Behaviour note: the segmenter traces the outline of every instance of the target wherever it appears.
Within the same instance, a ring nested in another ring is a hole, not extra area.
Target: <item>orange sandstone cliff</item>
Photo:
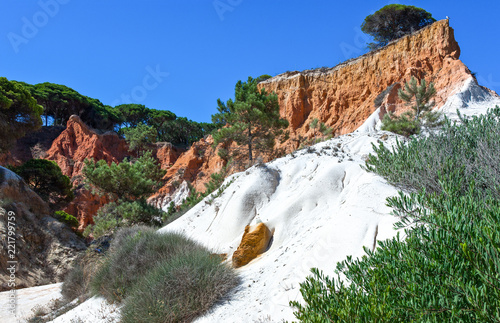
[[[333,129],[335,135],[341,135],[354,131],[380,106],[382,114],[389,110],[393,111],[403,108],[402,102],[398,99],[397,90],[413,76],[419,79],[425,78],[429,82],[433,82],[437,91],[435,102],[437,108],[441,107],[450,96],[454,94],[465,81],[472,76],[468,68],[459,60],[460,49],[448,20],[441,20],[411,35],[406,36],[389,44],[383,48],[343,63],[331,69],[313,70],[285,73],[262,82],[260,86],[270,92],[274,91],[278,95],[281,115],[289,121],[290,140],[285,144],[288,152],[297,148],[301,137],[309,138],[313,135],[309,128],[310,123],[315,117]],[[383,102],[382,106],[374,105],[377,97]]]
[[[277,145],[288,153],[297,149],[306,138],[312,138],[313,134],[308,125],[315,117],[332,128],[335,135],[345,134],[353,131],[363,124],[368,117],[379,108],[381,118],[387,111],[400,111],[407,109],[398,98],[397,90],[413,76],[419,79],[424,78],[429,82],[434,82],[437,93],[435,99],[436,107],[441,107],[447,99],[458,91],[467,79],[472,78],[471,71],[459,60],[460,49],[448,20],[441,20],[417,32],[390,43],[386,47],[345,62],[329,69],[323,69],[289,72],[281,74],[260,83],[259,87],[278,94],[281,116],[289,120],[290,139]],[[195,143],[188,151],[183,154],[169,170],[165,178],[168,183],[149,200],[158,207],[166,207],[179,181],[186,180],[191,181],[197,190],[204,190],[204,185],[210,178],[210,174],[220,171],[224,163],[211,147],[211,137]]]

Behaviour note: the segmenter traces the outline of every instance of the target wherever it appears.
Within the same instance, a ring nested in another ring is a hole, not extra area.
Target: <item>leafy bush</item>
[[[85,161],[85,166],[82,171],[85,176],[87,184],[102,193],[106,193],[110,195],[114,198],[119,198],[131,200],[147,196],[155,192],[162,184],[161,180],[166,171],[161,170],[156,160],[152,156],[151,152],[146,152],[134,162],[131,162],[126,159],[120,163],[112,163],[109,166],[105,160],[100,160],[96,162],[88,160]]]
[[[390,113],[388,113],[383,117],[382,122],[381,130],[389,131],[398,134],[408,137],[415,135],[420,133],[421,126],[419,121],[415,119],[414,114],[408,111],[398,116],[396,116]]]
[[[500,108],[496,107],[490,111],[487,115],[470,119],[461,118],[463,125],[455,126],[450,120],[445,120],[441,132],[422,139],[413,139],[407,144],[399,142],[391,150],[381,144],[374,149],[377,156],[370,155],[366,164],[366,169],[379,174],[384,177],[392,184],[404,190],[417,190],[424,189],[429,193],[442,193],[442,187],[439,182],[441,174],[445,174],[455,171],[460,171],[464,180],[461,191],[465,193],[474,181],[476,188],[493,190],[496,196],[500,196],[498,188],[500,184],[500,147],[498,143],[500,136]]]
[[[116,228],[134,225],[135,224],[145,224],[155,226],[159,226],[162,224],[162,220],[166,217],[166,213],[159,209],[147,203],[145,199],[140,199],[135,201],[126,201],[120,200],[116,202],[109,203],[100,208],[94,218],[94,224],[87,227],[84,233],[87,237],[91,232],[94,238],[97,238],[106,234],[112,233]]]
[[[317,270],[300,287],[306,305],[293,302],[296,317],[302,321],[313,322],[331,321],[370,322],[374,321],[393,322],[423,321],[428,322],[491,322],[500,320],[500,174],[498,166],[500,161],[500,110],[497,106],[485,116],[463,119],[463,125],[452,125],[448,120],[441,134],[422,139],[410,141],[407,146],[400,144],[392,152],[382,146],[376,149],[377,157],[371,156],[367,163],[367,168],[380,174],[389,180],[414,191],[408,195],[402,194],[387,201],[401,220],[396,227],[406,228],[404,241],[397,237],[379,244],[379,248],[374,252],[366,249],[367,255],[357,260],[350,258],[338,264],[336,278],[327,277]],[[342,282],[341,276],[347,278],[347,283]]]
[[[54,216],[57,220],[66,224],[71,227],[78,227],[79,225],[79,223],[76,217],[61,210],[62,211],[56,211],[54,215]]]
[[[125,301],[122,311],[122,322],[191,322],[198,316],[206,311],[214,304],[226,295],[237,283],[237,279],[232,269],[227,266],[220,264],[220,258],[214,256],[201,248],[188,253],[179,254],[160,264],[152,270],[131,290],[130,295]]]

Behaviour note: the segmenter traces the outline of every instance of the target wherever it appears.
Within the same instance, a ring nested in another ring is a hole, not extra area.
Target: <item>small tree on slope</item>
[[[246,82],[238,81],[235,88],[235,101],[229,99],[225,105],[219,98],[218,103],[218,109],[219,113],[212,116],[213,122],[217,124],[225,124],[226,126],[213,134],[215,145],[225,140],[232,140],[241,145],[246,145],[248,149],[248,157],[250,164],[254,161],[254,151],[263,151],[273,149],[276,136],[280,134],[280,130],[288,126],[288,121],[280,118],[278,99],[276,94],[268,94],[264,89],[258,90],[257,85],[262,79],[262,77],[254,79],[250,76]]]
[[[406,104],[410,106],[413,111],[404,112],[401,116],[396,116],[390,113],[386,114],[383,119],[381,129],[397,133],[407,137],[419,133],[422,126],[429,128],[433,128],[442,124],[441,118],[441,114],[437,112],[431,111],[433,104],[431,101],[432,97],[437,93],[432,82],[427,86],[426,82],[423,78],[419,85],[416,79],[412,76],[410,82],[406,83],[403,89],[398,89],[398,95],[400,99],[406,102]]]

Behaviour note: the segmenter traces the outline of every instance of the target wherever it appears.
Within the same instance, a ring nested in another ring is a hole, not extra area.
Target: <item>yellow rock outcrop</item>
[[[234,253],[232,259],[233,266],[237,268],[245,265],[267,250],[270,241],[272,237],[272,233],[267,226],[263,223],[259,223],[253,226],[246,225],[244,233],[241,242],[237,249]]]

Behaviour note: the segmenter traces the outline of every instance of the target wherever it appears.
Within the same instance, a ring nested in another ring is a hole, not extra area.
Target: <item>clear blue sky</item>
[[[234,95],[234,85],[238,80],[263,74],[277,75],[288,70],[301,70],[325,66],[331,67],[344,60],[364,53],[365,40],[359,28],[365,16],[390,3],[402,3],[424,8],[439,20],[448,16],[462,50],[461,60],[479,77],[480,83],[500,92],[500,49],[498,16],[500,5],[499,1],[409,1],[253,0],[152,0],[148,1],[108,0],[46,0],[36,1],[0,0],[0,76],[30,83],[49,82],[67,85],[85,95],[96,98],[109,105],[133,102],[157,109],[167,109],[196,121],[210,121],[211,114],[216,113],[216,98],[226,100]]]

